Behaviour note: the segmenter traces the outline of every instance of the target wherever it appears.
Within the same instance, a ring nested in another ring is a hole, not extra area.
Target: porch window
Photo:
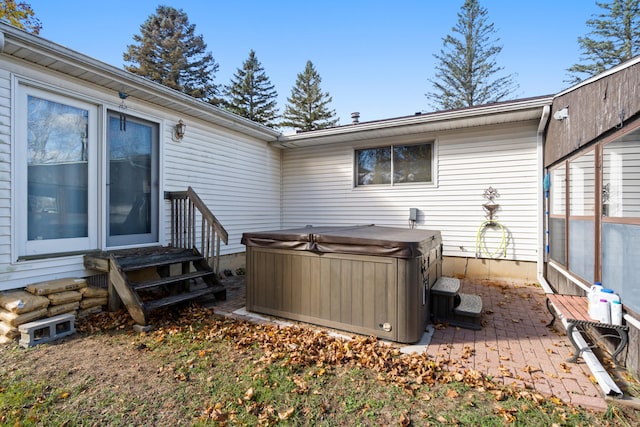
[[[355,154],[356,172],[356,186],[379,185],[397,185],[415,183],[432,183],[433,143],[424,143],[422,144],[398,145],[386,146],[366,149],[356,150]]]
[[[82,250],[96,247],[96,213],[91,208],[95,203],[95,189],[96,175],[95,165],[96,107],[31,88],[21,86],[18,100],[17,133],[18,142],[16,155],[17,163],[16,175],[17,191],[17,244],[19,256]]]
[[[640,277],[637,273],[638,269],[637,263],[640,258],[640,129],[603,146],[602,200],[602,283],[620,293],[624,305],[640,313]]]
[[[561,166],[551,170],[550,175],[551,183],[549,195],[549,210],[550,214],[549,223],[549,254],[550,258],[562,265],[566,265],[567,260],[566,247],[566,169],[564,162]]]
[[[595,253],[595,151],[593,150],[569,162],[569,270],[589,282],[594,282]]]

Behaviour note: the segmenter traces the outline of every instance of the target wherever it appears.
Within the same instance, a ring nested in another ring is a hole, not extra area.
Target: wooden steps
[[[118,295],[135,321],[142,326],[148,325],[148,317],[150,312],[159,308],[178,304],[211,295],[220,300],[226,300],[226,290],[219,282],[215,273],[203,257],[194,249],[187,249],[167,247],[152,247],[109,252],[85,256],[85,265],[109,271],[110,286]]]
[[[433,309],[433,320],[437,322],[441,322],[469,329],[477,330],[481,329],[482,300],[479,296],[471,294],[460,293],[460,283],[459,279],[448,277],[440,277],[432,287],[431,290]]]

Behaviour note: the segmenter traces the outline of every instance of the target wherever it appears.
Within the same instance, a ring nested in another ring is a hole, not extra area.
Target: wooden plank
[[[175,264],[195,261],[200,259],[201,257],[192,253],[191,250],[187,250],[184,254],[162,254],[147,256],[132,257],[130,258],[119,260],[118,261],[123,271],[130,271],[167,265],[168,263]]]
[[[377,329],[379,329],[379,325],[389,322],[388,301],[387,289],[387,274],[388,270],[385,265],[376,263],[374,266],[374,288],[375,302],[374,306],[375,314],[374,323],[370,327]]]
[[[112,258],[110,261],[110,272],[109,274],[111,283],[118,293],[133,319],[140,325],[146,325],[147,321],[143,310],[141,301],[135,293],[131,291],[116,261]]]
[[[294,254],[291,253],[283,257],[282,274],[281,284],[282,288],[281,299],[281,304],[280,309],[284,311],[291,312],[295,312],[292,305],[292,290],[293,286],[292,281],[292,270]]]
[[[219,289],[213,288],[203,288],[195,291],[174,295],[164,298],[144,303],[145,311],[149,311],[154,310],[158,308],[176,304],[184,302],[198,298],[205,295],[213,293],[220,290],[224,289],[224,286],[219,286]]]
[[[567,295],[562,295],[555,294],[547,296],[557,309],[565,318],[575,320],[581,321],[596,322],[588,316],[588,306],[586,297]]]
[[[367,328],[372,328],[375,324],[375,281],[375,268],[374,264],[370,262],[366,262],[363,266],[363,320],[363,326]]]
[[[136,283],[131,284],[132,289],[136,290],[140,290],[160,286],[168,285],[178,283],[187,280],[199,278],[202,278],[209,275],[215,275],[215,273],[208,271],[196,271],[180,275],[164,277],[154,280],[150,280],[142,282]]]
[[[330,294],[330,320],[340,322],[341,308],[341,288],[340,284],[341,276],[340,269],[341,271],[341,260],[337,259],[330,259],[330,275],[328,276],[329,280]]]
[[[321,304],[322,300],[321,295],[321,259],[318,257],[309,257],[310,261],[309,271],[310,295],[310,316],[317,317],[317,318],[321,317]]]
[[[312,299],[311,294],[312,290],[311,273],[311,257],[299,257],[300,268],[299,275],[299,301],[300,305],[299,307],[300,313],[311,314],[312,310]],[[313,305],[317,305],[317,300],[314,300]]]
[[[353,309],[352,294],[352,273],[353,261],[344,259],[340,263],[340,277],[341,275],[340,284],[340,300],[341,304],[340,313],[340,322],[348,324],[352,324],[352,313]]]
[[[364,326],[363,320],[364,306],[365,303],[364,298],[363,273],[363,262],[359,261],[352,261],[352,272],[351,287],[352,303],[351,324],[358,326]]]
[[[320,272],[319,277],[325,279],[318,284],[319,290],[318,301],[320,312],[320,318],[325,319],[331,319],[331,284],[329,282],[331,275],[331,258],[322,257],[320,260]]]
[[[304,312],[302,310],[302,288],[308,288],[308,283],[304,282],[302,278],[303,276],[303,261],[306,257],[298,256],[292,256],[291,259],[290,293],[290,307],[292,312],[299,313],[308,313],[308,311]]]

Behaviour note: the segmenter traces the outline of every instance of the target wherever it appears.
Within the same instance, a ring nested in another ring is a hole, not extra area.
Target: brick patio
[[[593,378],[588,367],[580,357],[577,364],[566,362],[574,350],[560,323],[556,323],[556,329],[549,329],[545,325],[552,319],[545,305],[545,293],[538,286],[462,280],[462,292],[480,295],[484,304],[483,328],[478,331],[437,324],[426,350],[431,357],[454,361],[457,366],[477,370],[491,376],[494,381],[507,385],[513,384],[549,396],[554,396],[566,402],[601,411],[605,410],[607,405],[600,388]],[[234,316],[233,312],[245,306],[244,276],[235,276],[224,280],[227,287],[227,300],[215,303],[214,310],[221,315]]]

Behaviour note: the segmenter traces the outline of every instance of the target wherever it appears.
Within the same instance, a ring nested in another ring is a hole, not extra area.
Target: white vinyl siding
[[[223,254],[243,252],[245,248],[240,242],[243,232],[280,228],[280,150],[269,147],[266,143],[223,129],[213,129],[197,123],[189,122],[184,139],[179,143],[167,143],[164,164],[164,173],[165,191],[180,191],[192,186],[229,233],[229,244],[220,246]],[[167,205],[165,213],[165,236],[170,236],[170,211]],[[169,138],[171,129],[167,129],[165,137]]]
[[[9,72],[0,67],[0,266],[8,265],[10,263],[11,243],[11,81]]]
[[[126,99],[126,114],[158,123],[160,131],[160,244],[170,243],[170,204],[163,199],[164,191],[183,191],[192,186],[229,233],[229,246],[221,245],[222,254],[244,252],[244,246],[240,244],[241,234],[246,231],[280,228],[280,150],[269,146],[267,142],[184,114],[178,114],[164,107],[139,101],[133,95]],[[15,171],[11,144],[15,143],[11,125],[14,120],[12,89],[18,85],[18,81],[28,81],[45,91],[86,101],[99,106],[102,118],[106,117],[106,111],[119,111],[120,99],[117,92],[109,91],[51,71],[0,58],[0,291],[25,286],[35,282],[64,277],[82,277],[92,273],[84,269],[82,255],[18,261],[19,254],[14,241],[16,220],[11,200],[16,196],[12,187],[12,175]],[[186,134],[182,142],[175,142],[172,137],[173,126],[181,118],[187,125]],[[104,230],[100,230],[102,237],[96,248],[105,248]],[[100,176],[99,191],[104,191],[104,170]],[[106,134],[102,126],[99,131],[102,145]],[[99,227],[104,227],[105,218],[102,213]],[[104,146],[100,146],[101,154],[104,157]]]
[[[487,188],[492,187],[500,194],[494,201],[501,206],[496,213],[497,220],[507,229],[509,236],[507,259],[535,262],[537,253],[536,136],[537,121],[497,127],[475,128],[464,132],[424,135],[423,141],[434,140],[434,184],[417,184],[393,187],[383,186],[353,187],[354,149],[373,146],[366,141],[353,145],[343,143],[324,146],[283,150],[283,224],[285,228],[309,225],[332,225],[371,224],[408,227],[409,208],[419,208],[417,228],[438,230],[442,232],[445,256],[475,257],[476,232],[486,217],[482,205],[488,201],[482,195]],[[501,235],[489,233],[487,237],[487,249],[492,252],[500,243]],[[406,141],[387,140],[378,144],[401,143]]]

